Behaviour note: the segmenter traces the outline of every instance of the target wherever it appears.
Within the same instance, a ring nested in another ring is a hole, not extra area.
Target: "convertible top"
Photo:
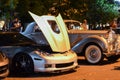
[[[16,32],[0,32],[0,46],[21,46],[34,45],[35,43],[35,42],[21,34],[22,33]]]

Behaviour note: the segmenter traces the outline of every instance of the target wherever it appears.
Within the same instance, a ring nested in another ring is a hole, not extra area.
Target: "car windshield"
[[[48,20],[48,22],[51,28],[55,33],[59,34],[60,32],[60,31],[57,24],[54,20]]]
[[[77,22],[65,22],[66,26],[67,26],[68,30],[75,29],[80,29],[80,24]]]

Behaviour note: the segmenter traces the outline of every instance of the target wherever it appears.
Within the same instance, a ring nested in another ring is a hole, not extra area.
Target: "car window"
[[[35,28],[35,32],[41,32],[41,31],[37,24],[33,27]]]
[[[75,29],[80,29],[80,24],[76,22],[67,22],[65,23],[68,29],[68,30]]]
[[[60,31],[57,24],[54,20],[48,20],[48,22],[51,28],[54,32],[59,34],[60,32]]]

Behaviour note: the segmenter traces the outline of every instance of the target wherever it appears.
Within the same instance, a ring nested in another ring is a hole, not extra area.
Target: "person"
[[[120,17],[118,17],[117,20],[117,26],[120,30]]]
[[[87,21],[88,20],[84,19],[82,24],[81,25],[82,29],[84,30],[88,30],[88,26]]]
[[[5,21],[4,20],[0,20],[0,31],[4,31],[5,27]]]
[[[111,20],[110,27],[114,29],[117,28],[117,24],[116,20],[113,20],[112,22]]]
[[[117,20],[117,33],[120,34],[120,17],[118,17]]]
[[[19,32],[20,32],[22,27],[21,22],[17,17],[16,18],[15,17],[11,23],[10,30],[10,31]]]

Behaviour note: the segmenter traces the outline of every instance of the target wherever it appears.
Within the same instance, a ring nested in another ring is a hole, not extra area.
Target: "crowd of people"
[[[96,24],[95,26],[88,24],[87,20],[85,18],[83,21],[80,26],[82,29],[83,30],[101,30],[108,29],[113,28],[111,29],[120,28],[120,18],[116,19],[118,20],[114,19],[109,23],[106,23],[106,25],[100,24]],[[0,31],[6,31],[19,32],[23,31],[23,26],[19,18],[17,17],[16,17],[8,23],[10,24],[8,25],[6,25],[4,20],[0,20]]]
[[[100,24],[96,23],[95,25],[90,25],[89,23],[89,26],[86,19],[84,19],[82,25],[81,23],[81,27],[85,30],[89,30],[87,29],[92,30],[104,30],[112,28],[113,29],[120,29],[120,18],[116,19],[113,19],[112,21],[108,23],[108,21],[106,24],[98,23]]]
[[[16,17],[12,20],[8,22],[10,23],[6,24],[7,23],[3,20],[0,20],[0,31],[6,31],[17,32],[21,32],[23,28],[23,26],[21,22],[18,17]]]
[[[10,22],[10,29],[9,27],[10,31],[19,32],[22,30],[22,25],[20,20],[16,17]]]
[[[75,29],[86,30],[109,30],[110,28],[115,29],[119,28],[120,26],[120,19],[118,20],[115,19],[110,22],[105,23],[107,24],[97,23],[93,25],[88,23],[86,19],[83,20],[83,21],[79,26],[72,22],[68,25],[69,24],[66,24],[69,30],[71,29]],[[77,22],[76,21],[76,23],[77,23]]]

